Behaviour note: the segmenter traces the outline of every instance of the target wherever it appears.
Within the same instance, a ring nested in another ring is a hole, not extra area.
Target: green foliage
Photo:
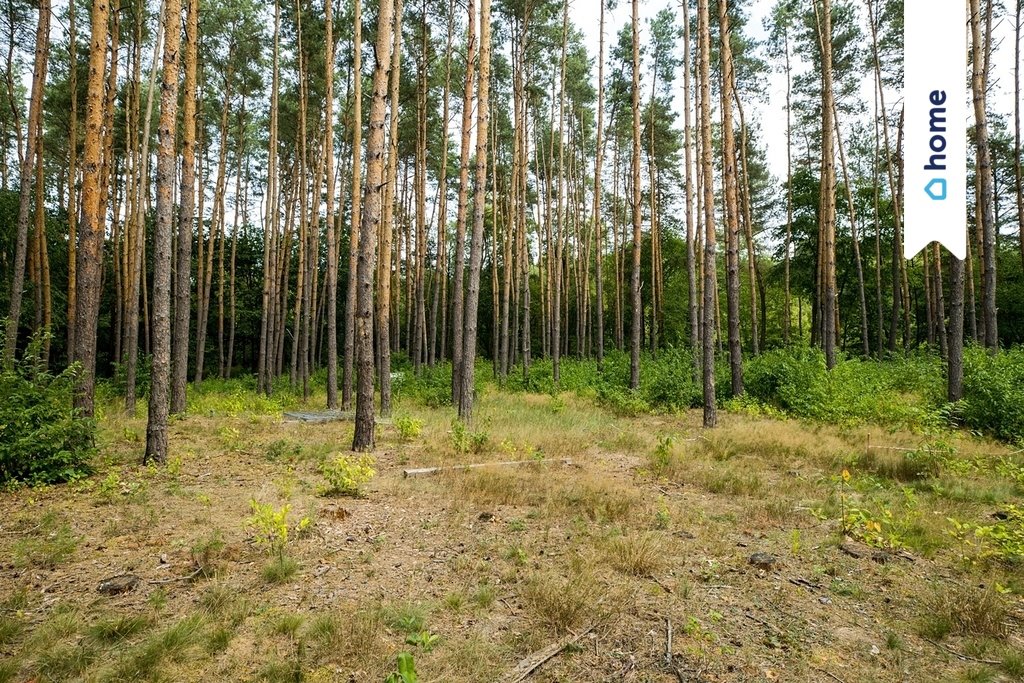
[[[283,557],[289,534],[287,519],[291,506],[285,505],[279,509],[275,509],[272,505],[259,503],[255,500],[250,500],[250,506],[253,513],[246,521],[246,526],[255,531],[255,541],[258,545],[268,548],[270,552]]]
[[[38,334],[29,344],[22,357],[10,366],[0,367],[0,447],[0,484],[17,481],[33,484],[54,483],[77,480],[89,473],[95,433],[95,421],[80,416],[71,404],[79,367],[72,366],[55,375],[49,372],[42,354],[43,336]]]
[[[428,631],[424,630],[406,637],[405,644],[420,648],[425,652],[431,652],[437,645],[441,637]]]
[[[1024,562],[1024,507],[1012,504],[1004,505],[996,515],[997,521],[991,524],[981,525],[961,522],[953,518],[948,519],[952,527],[949,532],[960,544],[962,558],[966,561],[987,560],[1017,565]]]
[[[963,424],[969,428],[989,433],[1008,441],[1024,441],[1024,349],[1019,347],[992,355],[980,348],[965,349],[964,362],[964,396],[958,407]]]
[[[490,442],[490,437],[486,432],[482,431],[471,432],[461,420],[456,419],[451,422],[450,436],[453,447],[459,453],[469,453],[480,454],[486,450]]]
[[[385,679],[385,683],[418,683],[419,680],[416,672],[413,655],[402,651],[397,657],[397,669],[393,672]]]
[[[406,416],[400,416],[394,419],[394,423],[399,432],[400,438],[404,441],[410,441],[416,438],[421,434],[423,426],[423,421],[419,419]]]
[[[820,350],[808,348],[795,348],[770,351],[752,359],[745,368],[746,391],[753,397],[790,415],[844,426],[868,423],[915,429],[921,429],[942,424],[937,408],[943,400],[941,359],[923,354],[904,359],[894,359],[883,362],[868,360],[842,360],[831,372],[826,369],[824,355]]]
[[[328,495],[360,496],[362,485],[370,481],[376,473],[373,467],[374,461],[372,457],[366,455],[352,456],[342,454],[325,460],[320,464],[320,472],[327,480],[328,484],[323,490],[323,494]]]

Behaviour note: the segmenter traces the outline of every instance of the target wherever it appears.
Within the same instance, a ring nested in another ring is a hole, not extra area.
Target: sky
[[[785,103],[786,79],[782,69],[772,71],[769,78],[766,101],[751,103],[750,109],[760,126],[762,143],[766,148],[769,167],[776,177],[784,178],[786,174],[786,126]],[[993,56],[992,92],[990,96],[990,110],[1012,117],[1013,109],[1013,17],[1008,16],[1000,19],[993,29],[996,46]],[[594,59],[593,82],[597,80],[597,57],[599,49],[599,0],[570,0],[570,17],[584,33],[588,52]],[[609,45],[623,25],[628,24],[631,18],[631,4],[629,0],[619,0],[615,9],[605,14],[605,42],[606,59]],[[680,26],[682,22],[679,10],[685,0],[640,0],[639,9],[641,22],[640,35],[641,44],[646,43],[647,21],[665,7],[674,7]],[[768,15],[775,0],[751,0],[747,28],[754,39],[762,40],[767,37],[762,21]],[[874,99],[873,78],[866,78],[862,86],[862,95],[869,105]],[[682,73],[677,77],[675,107],[682,122]],[[901,93],[886,92],[886,105],[897,111],[901,102]],[[973,122],[965,121],[964,130]],[[965,78],[968,69],[965,56]],[[682,41],[678,48],[682,52]],[[794,65],[794,71],[801,68]]]

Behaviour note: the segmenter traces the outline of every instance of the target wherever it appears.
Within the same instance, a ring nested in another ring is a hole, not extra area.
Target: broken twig
[[[513,670],[509,671],[501,680],[505,683],[520,683],[525,680],[535,671],[548,661],[559,655],[564,649],[573,644],[589,633],[595,628],[595,624],[591,624],[575,635],[571,634],[541,650],[535,652],[522,659]]]

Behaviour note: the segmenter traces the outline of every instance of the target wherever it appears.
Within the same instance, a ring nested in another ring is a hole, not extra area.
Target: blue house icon
[[[945,179],[940,178],[932,179],[925,188],[925,191],[931,199],[939,201],[947,199],[947,184]]]

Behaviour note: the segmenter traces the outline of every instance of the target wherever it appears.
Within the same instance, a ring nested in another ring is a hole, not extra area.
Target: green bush
[[[78,366],[72,366],[55,375],[49,372],[42,358],[42,337],[38,336],[31,341],[22,358],[8,367],[0,367],[0,451],[0,483],[18,481],[32,484],[57,483],[78,479],[88,474],[95,433],[95,421],[79,416],[72,404]]]
[[[958,407],[964,426],[975,430],[987,432],[1009,441],[1024,441],[1024,349],[1018,348],[991,355],[980,348],[973,347],[965,350],[964,365],[964,390],[963,399]]]

